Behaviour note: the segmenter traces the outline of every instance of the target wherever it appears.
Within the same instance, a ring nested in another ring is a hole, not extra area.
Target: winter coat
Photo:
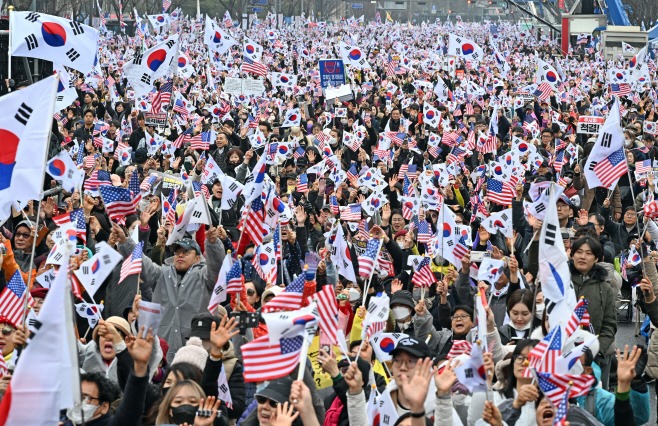
[[[599,336],[600,354],[605,355],[611,352],[615,348],[614,344],[617,327],[616,292],[606,283],[607,273],[606,269],[596,262],[586,276],[582,275],[575,267],[572,259],[570,263],[571,278],[577,299],[583,297],[589,302],[588,309],[590,316],[590,322],[596,333]]]
[[[608,190],[604,188],[589,188],[586,178],[583,174],[575,174],[573,178],[573,187],[578,190],[583,190],[584,194],[581,199],[580,209],[584,209],[589,213],[597,212],[597,206],[603,209],[602,206],[602,200],[600,206],[598,206],[596,191],[604,191],[603,195],[605,198],[605,194]],[[622,206],[620,194],[618,186],[615,186],[611,198],[611,205],[614,209],[614,213],[622,214]],[[604,218],[608,216],[604,214]]]
[[[119,386],[120,382],[117,372],[120,359],[120,354],[127,349],[124,341],[114,346],[116,354],[115,358],[108,366],[102,357],[96,341],[92,340],[87,344],[82,344],[78,339],[77,343],[79,363],[81,368],[86,372],[101,372],[110,380]],[[149,381],[157,371],[158,364],[163,359],[163,353],[159,344],[154,344],[148,365],[149,369],[149,373],[148,377]],[[156,335],[153,339],[157,339]]]
[[[208,261],[202,256],[198,262],[190,267],[181,277],[173,265],[173,257],[167,258],[162,266],[156,264],[147,257],[143,257],[141,277],[146,285],[153,289],[153,302],[163,305],[163,316],[159,334],[169,345],[169,350],[166,356],[168,362],[172,361],[177,350],[186,345],[184,339],[191,332],[191,323],[193,316],[199,313],[207,312],[207,306],[225,256],[225,248],[219,239],[212,243],[206,239],[205,248]],[[134,241],[129,238],[125,242],[119,245],[119,251],[125,259],[131,255],[135,245]]]
[[[215,392],[211,394],[206,391],[207,396],[217,396],[217,382],[223,365],[227,378],[227,382],[232,401],[232,408],[228,408],[228,418],[236,420],[240,418],[245,410],[246,404],[245,405],[246,394],[244,376],[244,371],[242,362],[235,357],[233,344],[229,341],[224,350],[223,358],[219,360],[209,357],[206,363],[202,384],[207,382],[207,386]],[[231,364],[234,364],[229,368],[225,367]]]
[[[647,365],[645,371],[649,376],[655,379],[658,378],[658,338],[652,338],[649,342],[649,346],[647,351],[648,355]],[[645,303],[644,307],[645,313],[649,318],[655,333],[655,327],[658,327],[658,298],[651,303]],[[645,270],[647,277],[652,283],[654,289],[654,293],[658,295],[658,271],[654,262],[645,262]]]
[[[498,296],[492,296],[489,305],[494,315],[496,326],[499,330],[503,325],[507,310],[507,302],[510,295],[515,291],[521,288],[520,281],[516,283],[509,283],[509,288],[505,294]],[[456,291],[462,304],[469,306],[474,309],[474,296],[477,294],[478,288],[471,285],[469,274],[463,273],[460,268],[460,271],[454,285]],[[487,289],[487,298],[489,297],[490,291]]]

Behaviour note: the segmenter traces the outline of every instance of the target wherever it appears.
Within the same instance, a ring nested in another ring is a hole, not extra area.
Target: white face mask
[[[83,423],[83,415],[84,417],[84,422],[89,422],[92,418],[95,412],[99,406],[86,403],[83,402],[80,409],[76,408],[69,408],[66,413],[68,418],[76,425]]]
[[[405,248],[404,243],[402,240],[401,242],[397,242],[397,243],[401,249],[404,249]]]
[[[142,212],[147,210],[149,206],[150,203],[148,199],[141,199],[139,203],[139,208]]]
[[[337,143],[337,139],[333,137],[330,137],[329,140],[329,144],[332,145],[336,144]]]
[[[392,308],[395,319],[399,321],[402,320],[406,319],[410,315],[411,311],[408,307],[400,306],[399,307]]]
[[[625,140],[624,145],[627,147],[631,145],[632,141],[630,140]]]
[[[537,319],[541,319],[545,308],[545,304],[543,303],[541,304],[536,304],[535,307],[535,315]]]

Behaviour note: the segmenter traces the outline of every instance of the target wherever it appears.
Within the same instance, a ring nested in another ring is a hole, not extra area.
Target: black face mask
[[[196,406],[188,404],[184,404],[177,407],[171,407],[172,414],[171,418],[173,423],[177,425],[184,424],[182,423],[194,424],[196,413],[198,409],[198,405]]]
[[[171,387],[163,387],[162,392],[162,394],[163,398],[164,398]]]

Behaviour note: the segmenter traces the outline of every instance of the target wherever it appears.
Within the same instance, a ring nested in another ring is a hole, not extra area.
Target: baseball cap
[[[185,238],[175,242],[171,244],[171,250],[174,252],[180,247],[187,250],[196,250],[197,254],[201,254],[200,248],[197,242],[190,238]]]
[[[561,195],[558,200],[559,201],[561,201],[570,206],[571,205],[571,201],[566,195],[562,194]]]
[[[394,350],[389,353],[393,356],[402,351],[406,352],[409,354],[418,358],[432,358],[432,353],[428,345],[422,341],[416,339],[411,337],[409,337],[399,341]]]
[[[196,315],[192,318],[191,325],[191,330],[189,334],[186,338],[188,339],[192,337],[198,337],[201,339],[209,339],[212,325],[213,321],[219,326],[221,319],[218,317],[213,315],[208,312],[204,312]]]
[[[276,379],[270,382],[267,387],[262,390],[253,396],[260,396],[265,397],[278,403],[282,404],[289,400],[290,394],[290,390],[293,383],[289,377],[281,377],[283,378]]]

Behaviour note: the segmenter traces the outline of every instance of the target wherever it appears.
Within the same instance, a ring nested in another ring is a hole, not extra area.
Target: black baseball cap
[[[265,397],[278,403],[283,404],[289,400],[290,396],[290,391],[293,381],[288,377],[281,377],[283,378],[276,379],[270,382],[267,387],[262,390],[253,396],[260,396]]]
[[[194,337],[198,337],[202,339],[209,339],[212,325],[213,322],[219,326],[221,319],[218,317],[213,315],[207,312],[195,315],[192,319],[191,324],[191,330],[187,338]]]
[[[171,244],[171,251],[174,252],[180,247],[189,250],[196,250],[197,254],[201,254],[200,248],[197,242],[191,238],[185,238],[175,242]]]
[[[394,350],[389,353],[393,356],[402,351],[406,352],[411,355],[421,359],[426,358],[432,358],[432,353],[428,345],[424,342],[411,337],[409,337],[399,341]]]

